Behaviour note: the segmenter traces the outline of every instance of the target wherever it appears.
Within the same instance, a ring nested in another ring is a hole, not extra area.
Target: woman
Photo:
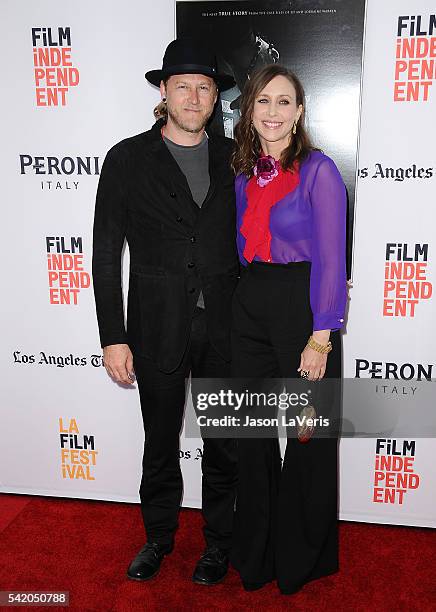
[[[241,103],[241,119],[236,128],[233,166],[236,176],[237,214],[237,244],[243,272],[233,303],[232,372],[233,377],[286,378],[304,377],[313,382],[324,377],[341,378],[341,352],[339,330],[343,325],[346,300],[345,242],[346,238],[346,193],[343,181],[333,161],[312,146],[304,127],[304,93],[300,81],[292,72],[276,64],[263,68],[247,82]],[[282,468],[278,439],[239,439],[240,469],[235,519],[233,563],[239,572],[246,590],[254,590],[276,578],[282,594],[294,593],[310,580],[333,573],[338,570],[337,511],[337,440],[312,437],[306,444],[289,437]]]

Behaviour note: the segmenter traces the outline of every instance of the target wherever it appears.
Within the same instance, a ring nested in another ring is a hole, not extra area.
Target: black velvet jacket
[[[193,200],[187,181],[162,139],[160,130],[163,122],[157,122],[151,130],[122,141],[110,149],[103,164],[96,199],[93,240],[93,279],[101,346],[127,342],[134,353],[152,358],[160,369],[169,372],[178,368],[188,341],[192,316],[201,287],[204,295],[209,338],[216,349],[226,360],[230,360],[230,336],[231,298],[237,281],[239,268],[236,249],[234,180],[229,161],[233,142],[215,134],[209,138],[209,157],[210,189],[200,209]],[[121,254],[125,238],[129,246],[130,266],[126,332],[124,321],[121,279]]]

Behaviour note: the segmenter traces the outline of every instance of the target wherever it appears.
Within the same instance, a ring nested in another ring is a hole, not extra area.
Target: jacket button
[[[190,242],[193,243],[197,242],[196,241],[196,240],[195,236],[191,236],[190,238]]]
[[[190,288],[189,291],[190,294],[193,294],[194,293],[196,289],[194,288]]]
[[[187,267],[191,269],[195,266],[194,262],[189,262],[187,265]]]
[[[170,195],[170,197],[175,198],[176,197],[176,193],[175,192],[171,192]]]
[[[180,216],[176,218],[177,223],[178,222],[182,222],[183,220],[184,219]]]

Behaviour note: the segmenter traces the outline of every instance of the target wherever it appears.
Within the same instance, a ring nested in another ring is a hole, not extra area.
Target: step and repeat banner
[[[160,93],[143,79],[146,70],[160,67],[164,50],[176,32],[176,8],[173,0],[154,3],[132,0],[121,5],[113,0],[68,5],[48,0],[24,7],[10,0],[1,0],[3,73],[1,166],[3,202],[7,229],[2,237],[3,277],[0,413],[0,491],[132,502],[137,502],[144,437],[136,387],[127,389],[110,381],[102,364],[92,290],[91,265],[93,207],[99,175],[106,151],[117,141],[150,128]],[[344,376],[354,379],[379,379],[372,408],[388,396],[393,404],[407,395],[420,406],[420,384],[434,385],[433,281],[436,214],[432,206],[436,172],[432,142],[436,96],[436,10],[429,0],[396,0],[367,2],[359,130],[360,55],[363,41],[364,2],[355,2],[359,13],[347,14],[345,1],[322,2],[301,0],[289,2],[195,2],[216,33],[224,27],[221,46],[231,41],[235,52],[235,26],[225,27],[226,18],[249,30],[256,46],[248,66],[265,58],[292,66],[293,52],[304,68],[309,91],[308,114],[313,138],[337,161],[350,192],[352,285],[344,344]],[[342,519],[436,527],[434,439],[420,437],[397,438],[392,430],[381,437],[342,439],[340,509]],[[180,459],[184,476],[184,506],[201,507],[201,440],[182,437]],[[218,128],[230,136],[238,116],[238,90],[222,101]],[[332,38],[332,23],[336,29],[333,39],[342,56],[338,63],[328,51],[315,55],[317,41]],[[310,41],[299,55],[286,39],[289,24],[289,40]],[[127,295],[129,255],[125,247],[123,287]],[[318,62],[311,71],[311,49]],[[198,31],[204,34],[199,13]],[[318,80],[323,101],[317,96]]]

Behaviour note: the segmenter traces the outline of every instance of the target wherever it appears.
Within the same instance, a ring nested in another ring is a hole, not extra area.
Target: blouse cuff
[[[339,329],[343,326],[344,322],[344,317],[343,313],[335,312],[325,312],[327,313],[313,314],[313,331],[325,330],[330,329],[331,331],[335,331]]]

